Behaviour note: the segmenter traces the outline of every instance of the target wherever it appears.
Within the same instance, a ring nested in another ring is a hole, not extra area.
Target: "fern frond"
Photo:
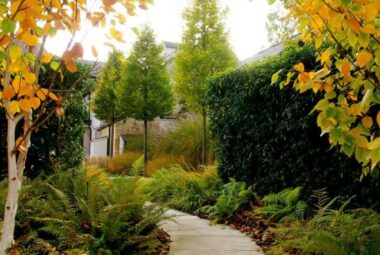
[[[133,162],[131,169],[128,171],[128,175],[131,176],[135,177],[140,176],[142,175],[144,167],[144,156],[139,157],[137,160]]]

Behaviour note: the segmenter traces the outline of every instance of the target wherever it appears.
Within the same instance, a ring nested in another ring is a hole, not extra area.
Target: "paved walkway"
[[[172,220],[167,220],[161,223],[163,229],[170,234],[172,242],[171,241],[169,255],[262,255],[264,254],[259,246],[254,243],[251,239],[238,231],[223,225],[218,225],[210,226],[210,221],[174,210],[168,210],[166,215],[172,216]]]

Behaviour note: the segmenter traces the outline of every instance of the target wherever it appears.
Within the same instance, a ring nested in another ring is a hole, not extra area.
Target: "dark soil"
[[[171,243],[170,235],[162,229],[159,229],[158,239],[161,243],[161,244],[158,248],[157,253],[153,254],[156,255],[166,255],[169,253],[170,247],[170,241]]]
[[[272,222],[261,217],[253,214],[252,211],[241,211],[236,214],[232,219],[224,221],[223,223],[230,226],[232,228],[238,230],[243,233],[249,236],[260,246],[265,250],[266,250],[273,245],[275,240],[274,238],[274,234],[269,231],[269,228],[274,226],[273,222]]]

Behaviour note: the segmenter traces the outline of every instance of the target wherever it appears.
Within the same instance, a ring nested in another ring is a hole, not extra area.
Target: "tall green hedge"
[[[346,197],[357,194],[356,204],[374,206],[378,201],[380,196],[379,181],[373,178],[367,178],[360,182],[361,168],[355,160],[347,158],[335,148],[331,148],[326,137],[320,137],[320,131],[316,124],[316,116],[309,114],[318,99],[318,95],[307,93],[301,94],[295,91],[291,86],[280,89],[278,84],[271,84],[271,76],[280,69],[284,69],[284,74],[301,60],[309,68],[315,67],[314,50],[308,47],[300,47],[292,46],[278,56],[268,58],[261,61],[216,78],[210,81],[207,96],[209,110],[210,128],[216,144],[216,155],[219,162],[219,171],[222,178],[226,181],[231,177],[254,184],[255,191],[261,194],[276,192],[288,187],[304,186],[307,195],[313,189],[326,187],[332,196],[339,195]]]

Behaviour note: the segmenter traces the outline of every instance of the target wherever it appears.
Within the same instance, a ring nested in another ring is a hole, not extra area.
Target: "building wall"
[[[143,121],[139,121],[134,119],[128,119],[123,121],[122,121],[115,124],[115,134],[113,138],[114,140],[114,155],[119,154],[124,152],[125,144],[123,137],[127,136],[136,135],[144,135],[144,128]],[[157,118],[156,120],[148,122],[148,131],[150,135],[157,136],[163,135],[163,134],[176,127],[178,123],[178,119],[163,119]]]

